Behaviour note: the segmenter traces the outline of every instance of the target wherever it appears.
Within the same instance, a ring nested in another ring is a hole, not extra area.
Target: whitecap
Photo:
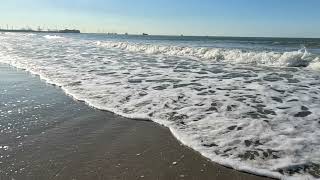
[[[98,41],[96,44],[103,47],[110,48],[114,48],[137,53],[153,54],[154,55],[160,54],[170,56],[180,56],[193,58],[197,58],[205,60],[209,60],[218,62],[231,63],[242,63],[249,64],[265,65],[283,67],[305,67],[309,65],[316,57],[316,56],[308,52],[306,48],[301,49],[297,51],[286,52],[264,51],[246,51],[239,49],[208,48],[199,48],[191,47],[175,46],[157,45],[137,43],[121,42],[108,41],[104,42]]]

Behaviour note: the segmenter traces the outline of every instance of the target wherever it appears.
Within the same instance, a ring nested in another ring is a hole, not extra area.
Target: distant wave
[[[182,56],[207,60],[211,60],[219,62],[230,63],[237,63],[263,65],[286,67],[308,67],[320,70],[320,59],[318,56],[308,52],[307,48],[303,48],[297,51],[285,52],[263,51],[251,51],[236,49],[210,48],[201,48],[187,47],[173,46],[157,45],[145,44],[122,42],[111,42],[113,41],[102,42],[98,41],[97,44],[99,46],[109,48],[115,48],[127,51],[134,52],[149,54],[156,54],[171,56]]]
[[[9,36],[18,37],[25,37],[36,36],[36,34],[32,33],[24,33],[10,32],[3,32],[4,35],[7,35],[2,37],[11,37]]]
[[[45,35],[44,38],[49,39],[63,39],[64,37],[59,36],[55,35]]]

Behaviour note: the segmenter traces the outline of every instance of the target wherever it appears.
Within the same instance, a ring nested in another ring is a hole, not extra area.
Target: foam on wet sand
[[[0,179],[15,179],[19,180],[48,179],[150,179],[224,179],[257,180],[268,179],[235,171],[212,163],[192,150],[181,145],[170,133],[167,129],[149,121],[127,119],[108,112],[94,109],[65,95],[61,89],[47,84],[38,78],[20,70],[0,64],[0,95],[1,99],[0,126],[1,133],[0,140]]]

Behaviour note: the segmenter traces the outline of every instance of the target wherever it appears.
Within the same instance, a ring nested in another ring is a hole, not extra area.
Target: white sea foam
[[[304,50],[284,53],[269,52],[249,52],[238,50],[234,50],[195,48],[180,48],[176,46],[134,45],[127,43],[115,42],[113,46],[110,41],[108,46],[85,40],[68,40],[68,44],[54,41],[49,42],[42,38],[21,37],[17,38],[10,37],[3,40],[0,45],[0,62],[9,64],[39,75],[48,82],[60,86],[68,94],[97,108],[114,112],[126,117],[150,119],[168,127],[178,140],[216,162],[236,169],[273,177],[289,179],[315,179],[319,175],[320,153],[320,127],[319,116],[320,101],[319,97],[320,91],[319,74],[306,68],[279,68],[264,66],[247,65],[242,63],[264,62],[284,67],[305,65],[314,66],[319,60]],[[200,61],[193,58],[217,57],[209,61]],[[217,61],[231,61],[240,64],[217,63]]]
[[[315,60],[310,63],[308,67],[314,70],[318,70],[319,72],[320,68],[320,59],[318,56]]]
[[[38,34],[28,33],[25,35],[30,36],[36,36]]]

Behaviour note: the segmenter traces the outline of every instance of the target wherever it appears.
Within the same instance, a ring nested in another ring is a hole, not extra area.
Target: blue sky
[[[293,37],[320,37],[320,0],[1,0],[0,5],[0,26],[5,27],[7,25],[15,27],[27,26],[35,28],[39,26],[53,28],[78,28],[85,32],[103,32],[134,33],[139,34],[143,32],[154,34],[168,34],[173,35],[177,34],[194,35],[240,36],[270,36]]]

